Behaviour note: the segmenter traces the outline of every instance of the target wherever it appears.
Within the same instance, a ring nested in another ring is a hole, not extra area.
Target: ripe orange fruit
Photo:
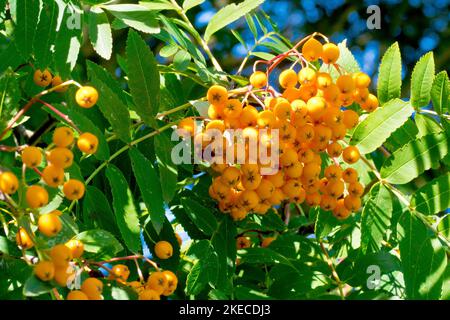
[[[69,263],[72,258],[72,253],[70,249],[63,244],[58,244],[53,247],[50,252],[50,256],[53,262],[56,267],[67,267]]]
[[[47,154],[47,159],[51,164],[60,168],[65,169],[71,166],[73,162],[73,156],[74,158],[72,151],[64,147],[57,147],[53,149]]]
[[[16,243],[21,249],[26,250],[31,248],[35,245],[34,244],[26,230],[22,227],[20,227],[16,235]]]
[[[82,134],[81,134],[78,139],[77,141],[77,145],[80,150],[81,151],[88,154],[93,154],[97,151],[98,145],[98,138],[94,135],[90,133],[86,132]]]
[[[163,292],[162,294],[165,296],[168,296],[174,293],[177,287],[178,281],[178,280],[176,276],[172,271],[166,270],[162,272],[165,277],[166,277],[167,283],[167,287]]]
[[[83,255],[84,251],[84,245],[81,241],[76,239],[72,239],[65,243],[65,247],[66,246],[71,250],[72,256],[74,259],[78,259],[79,258]]]
[[[10,195],[15,193],[18,189],[19,182],[16,176],[16,175],[11,172],[3,172],[0,176],[0,189],[3,193],[8,194]]]
[[[54,264],[50,261],[39,261],[34,268],[34,273],[40,280],[45,281],[49,281],[53,279],[55,272],[55,268]]]
[[[91,277],[84,280],[84,281],[81,286],[81,291],[91,300],[99,300],[101,296],[103,289],[103,284],[100,280],[96,278]]]
[[[305,58],[309,61],[314,61],[321,57],[323,51],[323,47],[321,43],[317,40],[313,38],[309,38],[304,44],[302,48],[302,53]]]
[[[28,203],[29,207],[34,209],[37,208],[45,206],[48,202],[49,198],[48,193],[43,187],[36,185],[35,185],[28,187],[28,188],[26,192],[26,202]]]
[[[84,196],[85,188],[84,184],[82,182],[75,179],[69,179],[63,186],[63,191],[65,195],[66,198],[70,200],[76,200],[80,199]]]
[[[296,86],[298,82],[298,77],[296,72],[292,69],[287,69],[283,71],[282,71],[280,75],[279,76],[279,83],[282,88],[287,88]]]
[[[348,146],[343,150],[343,154],[342,154],[344,162],[351,164],[356,163],[360,158],[360,154],[358,149],[354,146]]]
[[[62,126],[57,128],[53,131],[53,136],[52,140],[54,144],[58,147],[63,147],[61,148],[67,147],[73,143],[74,137],[73,131],[68,127]]]
[[[157,291],[150,289],[144,289],[139,295],[139,300],[160,300],[160,295]]]
[[[55,87],[60,85],[64,83],[64,82],[61,78],[61,77],[57,75],[58,76],[53,77],[51,84],[52,84],[52,87]],[[59,88],[54,90],[54,91],[59,92],[63,92],[67,91],[68,87],[69,86],[64,85]]]
[[[90,108],[94,106],[97,103],[98,99],[98,93],[97,91],[94,87],[90,86],[84,86],[80,88],[79,88],[76,93],[75,98],[78,105],[83,108]]]
[[[257,89],[261,88],[267,85],[267,77],[265,72],[260,71],[256,71],[250,76],[249,81],[252,86]]]
[[[157,271],[152,273],[147,280],[147,282],[145,288],[153,290],[159,294],[157,295],[161,295],[168,287],[168,280],[163,272],[161,272]]]
[[[337,63],[335,62],[339,59],[340,52],[339,47],[336,45],[332,43],[327,43],[323,45],[323,51],[321,57],[324,63],[329,64]]]
[[[66,298],[66,300],[89,300],[88,296],[83,292],[79,290],[73,290],[69,292]]]
[[[38,225],[39,231],[43,234],[48,237],[53,237],[57,235],[61,230],[62,228],[62,224],[59,217],[58,216],[51,213],[47,213],[49,214],[44,214],[39,217],[38,221]]]
[[[39,86],[44,87],[48,86],[52,81],[52,76],[50,72],[46,69],[43,71],[42,71],[38,69],[34,72],[33,79],[34,83]]]
[[[208,89],[207,94],[207,98],[208,102],[212,105],[221,105],[221,106],[225,105],[228,99],[228,92],[226,88],[222,86],[218,85],[213,85]]]
[[[22,162],[28,167],[33,168],[37,166],[41,163],[42,159],[42,155],[41,150],[37,147],[31,146],[27,146],[29,147],[24,148],[22,152]]]
[[[261,244],[261,247],[265,248],[269,246],[276,238],[274,237],[268,237],[264,238]]]
[[[60,167],[50,164],[44,169],[42,173],[42,177],[46,184],[51,187],[57,187],[63,183],[64,181],[64,170]]]
[[[110,275],[111,278],[121,282],[125,282],[128,278],[130,274],[130,272],[129,268],[125,265],[121,264],[116,264],[118,265],[114,265],[112,269],[112,273]]]
[[[156,243],[154,249],[156,256],[161,259],[169,259],[173,254],[173,248],[171,244],[169,242],[165,241],[160,241]]]
[[[249,238],[247,237],[241,236],[236,238],[236,245],[237,249],[242,249],[249,248],[251,246],[251,242]]]

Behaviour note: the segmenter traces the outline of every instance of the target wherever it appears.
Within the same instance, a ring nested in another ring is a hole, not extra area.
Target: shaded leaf
[[[428,215],[435,214],[450,208],[450,173],[447,173],[433,180],[417,190],[416,190],[411,199],[411,207],[420,212]]]

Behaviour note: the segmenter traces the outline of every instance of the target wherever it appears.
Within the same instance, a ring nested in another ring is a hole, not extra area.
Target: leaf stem
[[[343,291],[342,284],[342,283],[337,273],[333,263],[329,255],[327,250],[324,245],[322,241],[319,240],[319,242],[321,249],[325,256],[326,260],[327,263],[331,270],[333,278],[334,278],[337,283],[340,296],[341,296],[341,300],[345,300],[345,295]]]

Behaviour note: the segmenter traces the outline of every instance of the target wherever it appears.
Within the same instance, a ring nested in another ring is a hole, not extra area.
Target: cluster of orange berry
[[[358,180],[358,172],[352,168],[342,169],[339,160],[351,165],[359,160],[360,154],[356,146],[346,146],[343,141],[347,132],[359,123],[359,114],[350,107],[354,102],[370,113],[378,107],[378,99],[367,90],[371,80],[367,74],[359,72],[353,74],[345,73],[336,62],[340,54],[339,47],[331,43],[323,44],[311,37],[303,46],[301,54],[297,52],[302,67],[298,73],[292,68],[282,71],[278,78],[281,93],[276,92],[269,84],[269,72],[255,71],[250,77],[248,90],[228,91],[224,86],[212,85],[207,92],[207,99],[210,104],[205,125],[198,124],[192,116],[179,122],[178,128],[188,132],[196,140],[201,141],[202,150],[215,141],[207,131],[211,129],[221,132],[224,145],[228,143],[227,138],[229,129],[241,129],[243,140],[241,145],[245,152],[245,159],[240,163],[230,162],[225,153],[217,154],[209,161],[214,172],[214,178],[209,190],[210,197],[218,201],[219,210],[230,214],[234,220],[244,219],[249,212],[264,214],[270,207],[279,205],[284,201],[299,203],[305,202],[310,206],[319,206],[325,210],[331,210],[337,218],[343,219],[359,209],[361,204],[360,198],[364,189]],[[269,174],[261,175],[261,168],[267,167],[268,160],[260,158],[262,154],[270,155],[276,129],[279,137],[275,152],[279,160],[279,166]],[[320,71],[312,62],[319,59],[330,67],[334,66],[340,73],[335,82],[329,72]],[[250,138],[257,139],[259,149],[267,149],[255,159],[250,155]],[[327,155],[333,164],[322,167],[322,155]],[[256,101],[250,102],[249,95]],[[243,100],[238,97],[245,94]]]
[[[240,236],[236,238],[236,248],[239,249],[243,249],[251,247],[252,243],[251,239],[248,237],[244,236]],[[276,238],[274,237],[264,237],[261,242],[260,245],[261,247],[265,248],[269,246]]]

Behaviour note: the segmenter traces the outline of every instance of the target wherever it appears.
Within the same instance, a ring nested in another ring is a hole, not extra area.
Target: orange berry
[[[324,98],[320,97],[313,97],[307,101],[307,107],[309,116],[315,121],[320,119],[321,116],[324,115],[327,108],[327,104]]]
[[[331,142],[327,147],[327,152],[330,157],[334,157],[335,158],[340,156],[343,150],[341,145],[337,142]]]
[[[257,122],[258,126],[263,128],[266,127],[273,127],[276,122],[276,118],[274,114],[271,110],[265,110],[261,112],[260,112],[257,117]]]
[[[44,169],[42,173],[42,177],[46,184],[51,187],[57,187],[60,185],[64,182],[64,170],[61,168],[57,166],[50,164]]]
[[[341,220],[345,219],[349,217],[351,213],[351,211],[346,208],[344,204],[344,199],[339,199],[337,202],[336,206],[333,210],[333,214],[337,219]]]
[[[302,48],[302,53],[305,58],[309,61],[314,61],[321,57],[323,51],[323,47],[321,43],[317,40],[313,38],[309,38],[304,44]]]
[[[340,166],[333,164],[335,165],[331,165],[324,169],[324,176],[330,181],[335,181],[339,180],[342,176],[342,170],[340,167]]]
[[[183,130],[189,133],[191,135],[189,136],[194,136],[196,130],[196,126],[195,119],[191,117],[190,117],[182,119],[180,122],[179,122],[177,127],[179,130]],[[181,131],[179,131],[180,133],[181,135]]]
[[[54,278],[55,282],[62,287],[67,287],[69,283],[73,281],[75,277],[75,270],[72,266],[68,265],[70,266],[59,267],[55,267],[55,271]]]
[[[31,238],[26,230],[22,227],[20,227],[16,235],[16,243],[21,249],[26,250],[32,248],[34,245],[33,240],[32,242]]]
[[[314,158],[314,152],[310,149],[300,149],[298,153],[299,161],[303,162],[304,164],[308,163],[313,162]]]
[[[341,196],[343,194],[345,186],[342,180],[338,180],[334,181],[329,181],[326,187],[327,194],[335,198],[337,198]]]
[[[347,129],[349,129],[353,128],[357,125],[359,120],[359,115],[354,111],[349,109],[344,111],[343,112],[343,122]]]
[[[57,235],[61,230],[62,228],[62,224],[60,218],[56,215],[49,213],[48,214],[44,214],[39,217],[38,224],[39,231],[43,234],[48,237],[53,237]]]
[[[41,163],[42,159],[42,154],[40,149],[36,147],[32,146],[28,146],[23,149],[22,154],[22,162],[28,167],[33,168],[37,166]]]
[[[178,278],[176,276],[172,271],[166,270],[162,272],[165,277],[167,281],[167,288],[163,291],[162,295],[167,296],[168,296],[174,293],[177,287],[178,282]]]
[[[82,285],[81,286],[81,290],[89,299],[90,300],[98,300],[100,297],[102,293],[103,289],[103,284],[100,280],[96,278],[90,277],[83,281]]]
[[[323,194],[321,197],[320,207],[324,210],[327,211],[333,210],[336,207],[337,203],[337,199],[327,194]]]
[[[207,100],[208,100],[210,104],[217,105],[225,105],[228,99],[228,92],[226,88],[222,86],[218,85],[213,85],[208,89],[207,94]]]
[[[54,76],[51,83],[53,88],[60,85],[64,83],[60,76]],[[54,91],[59,92],[63,92],[67,91],[68,87],[69,86],[65,85],[59,88],[54,90]]]
[[[342,176],[343,180],[347,183],[353,183],[358,181],[358,174],[356,170],[352,168],[348,168],[344,170]]]
[[[354,196],[355,197],[360,197],[362,196],[364,192],[364,188],[361,183],[357,182],[353,182],[349,184],[347,189],[350,195]]]
[[[286,197],[282,190],[280,188],[276,188],[273,193],[272,196],[267,200],[273,205],[279,205]]]
[[[262,179],[257,189],[255,190],[259,198],[263,200],[267,199],[271,197],[275,189],[275,187],[272,182],[268,179]]]
[[[333,85],[333,81],[329,73],[323,72],[317,72],[316,76],[316,80],[317,86],[319,89],[324,89],[328,88],[332,83]]]
[[[258,110],[254,107],[249,105],[249,106],[244,107],[240,115],[240,122],[243,126],[247,127],[254,126],[257,124]]]
[[[53,133],[53,143],[58,147],[67,147],[73,143],[74,139],[74,135],[72,129],[71,129],[67,127],[63,126],[55,129]]]
[[[79,290],[73,290],[69,292],[66,298],[66,300],[89,300],[88,296],[83,292]]]
[[[242,208],[237,208],[235,207],[231,209],[230,214],[230,215],[234,221],[240,221],[246,218],[247,214],[248,213],[246,209]]]
[[[229,187],[234,187],[239,183],[241,174],[240,170],[234,167],[227,167],[222,174],[221,178],[223,183]]]
[[[28,188],[26,192],[26,200],[30,208],[34,209],[45,206],[48,202],[49,198],[48,193],[43,187],[36,185],[35,185],[28,187]]]
[[[354,80],[353,79],[351,75],[340,75],[337,80],[336,83],[342,94],[352,93],[352,92],[355,88]]]
[[[327,43],[323,45],[323,51],[321,57],[324,63],[329,64],[337,63],[336,62],[340,55],[340,51],[338,46],[332,43]]]
[[[343,151],[343,160],[347,163],[352,164],[357,162],[360,158],[360,154],[358,149],[354,146],[347,146]]]
[[[71,166],[73,162],[74,155],[73,155],[72,151],[64,147],[59,147],[52,149],[47,155],[47,159],[51,164],[60,168],[65,169]]]
[[[177,239],[177,241],[180,247],[182,246],[182,240],[181,236],[177,233],[175,233],[175,235]]]
[[[297,85],[298,79],[297,73],[292,69],[287,69],[283,71],[282,71],[280,75],[279,76],[279,83],[282,88],[284,88],[293,87]]]
[[[139,295],[138,299],[141,300],[160,300],[160,295],[157,291],[150,289],[145,289],[147,290],[143,290]]]
[[[249,211],[255,208],[258,204],[260,200],[256,192],[252,190],[243,190],[239,197],[239,204],[245,209]]]
[[[267,85],[267,78],[266,73],[265,73],[261,71],[256,71],[250,76],[249,81],[250,83],[253,87],[258,89],[263,87]]]
[[[272,183],[275,188],[280,188],[284,183],[284,174],[280,169],[278,172],[272,175],[269,175],[264,178],[266,179]]]
[[[50,72],[46,69],[43,71],[42,71],[38,69],[34,72],[33,79],[34,83],[39,86],[44,87],[48,86],[52,81],[52,76]]]
[[[292,199],[300,195],[302,191],[302,185],[300,181],[295,179],[290,179],[283,185],[282,190],[284,194],[288,197]]]
[[[146,284],[145,288],[148,289],[154,290],[156,292],[160,295],[168,288],[168,283],[166,276],[162,273],[164,272],[153,272],[149,277]]]
[[[285,172],[286,176],[292,179],[300,178],[302,174],[303,170],[303,164],[298,161],[296,161],[290,166],[286,168],[285,167]]]
[[[306,67],[304,68],[303,68],[299,71],[298,76],[299,81],[302,86],[310,86],[315,84],[316,82],[316,73],[312,68]]]
[[[173,248],[171,244],[169,242],[165,241],[160,241],[156,243],[154,249],[156,256],[160,259],[164,259],[162,260],[169,259],[173,254]]]
[[[276,238],[274,237],[266,237],[266,239],[265,237],[261,243],[261,247],[265,248],[269,246]]]
[[[369,94],[366,101],[362,104],[361,103],[361,107],[365,110],[369,112],[373,112],[374,110],[378,108],[378,100],[376,96],[372,94]]]
[[[112,271],[110,275],[112,279],[115,279],[120,282],[126,282],[130,274],[130,272],[129,268],[125,265],[121,264],[117,264],[116,266],[115,264],[111,270]]]
[[[50,261],[41,261],[35,265],[34,269],[34,273],[40,280],[45,281],[49,281],[53,279],[55,272],[55,268],[54,264]]]
[[[227,101],[224,108],[223,109],[223,113],[226,118],[237,118],[240,116],[243,109],[242,104],[242,102],[237,99],[231,99]]]
[[[211,104],[208,108],[208,117],[213,120],[216,119],[223,119],[224,117],[224,108],[225,104],[223,105],[217,105]]]
[[[285,120],[290,119],[292,111],[291,104],[287,101],[279,101],[275,106],[273,110],[275,117],[281,120]]]
[[[361,206],[361,200],[359,197],[355,197],[351,195],[349,195],[344,198],[344,204],[347,209],[353,212],[355,212],[359,210]]]
[[[56,267],[62,267],[67,266],[72,258],[72,253],[70,249],[66,246],[63,244],[59,244],[57,245],[56,245],[51,249],[50,254],[52,260]]]
[[[236,245],[237,249],[242,249],[249,248],[251,246],[251,242],[249,238],[247,237],[241,236],[236,238]]]
[[[78,105],[83,108],[90,108],[94,106],[97,102],[98,98],[98,94],[97,90],[93,87],[89,86],[84,86],[80,88],[79,88],[76,93],[75,98]]]
[[[0,176],[0,189],[3,193],[8,194],[10,195],[15,193],[18,189],[19,182],[16,176],[16,175],[11,172],[3,172]]]
[[[94,135],[90,133],[86,132],[79,136],[77,143],[78,148],[83,152],[88,154],[92,154],[96,152],[98,147],[98,138]]]
[[[369,76],[366,74],[362,72],[356,72],[358,73],[354,74],[354,78],[355,86],[358,88],[367,88],[370,84],[371,80]]]
[[[66,198],[70,200],[76,200],[80,199],[84,196],[85,188],[84,184],[82,182],[75,179],[71,179],[64,183],[63,187],[63,191],[65,195]]]
[[[321,195],[318,193],[310,193],[312,194],[307,194],[305,200],[308,205],[312,207],[313,206],[315,206],[320,205],[321,199]]]
[[[72,254],[72,256],[74,259],[78,259],[79,258],[83,255],[84,251],[84,245],[81,241],[76,239],[72,239],[65,243],[65,246],[69,248]]]
[[[291,149],[286,149],[283,153],[280,158],[280,164],[284,167],[288,167],[294,164],[294,163],[298,161],[298,156],[295,150]]]

